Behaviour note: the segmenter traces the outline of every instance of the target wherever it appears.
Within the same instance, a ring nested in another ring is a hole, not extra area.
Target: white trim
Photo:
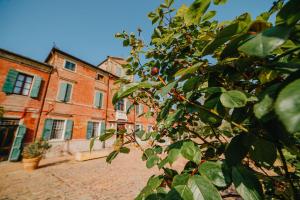
[[[62,80],[57,81],[59,82],[58,87],[56,98],[56,101],[63,103],[72,103],[72,97],[73,93],[74,83],[72,83],[68,81]],[[72,87],[71,86],[70,98],[68,102],[60,101],[59,99],[59,95],[62,82],[63,83],[67,83],[71,85]]]
[[[135,123],[134,131],[136,131],[136,126],[139,126],[139,131],[144,130],[142,128],[142,124],[138,123],[136,125]]]
[[[103,120],[98,121],[100,120],[88,120],[87,123],[88,126],[88,122],[98,123],[99,124],[97,133],[94,137],[100,136],[101,134],[101,128]]]
[[[77,63],[68,59],[64,59],[63,69],[64,69],[71,72],[75,72],[76,74],[77,70]],[[66,62],[69,62],[75,64],[75,68],[74,71],[69,69],[65,68]]]
[[[64,125],[63,130],[62,138],[55,139],[51,139],[52,131],[54,129],[51,129],[51,133],[50,137],[49,142],[52,142],[65,141],[65,135],[67,120],[69,119],[65,118],[55,118],[51,117],[53,118],[46,118],[49,119],[55,120],[59,121],[57,120],[62,121],[64,121]]]

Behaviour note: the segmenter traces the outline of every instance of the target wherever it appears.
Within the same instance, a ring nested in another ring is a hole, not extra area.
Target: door
[[[2,120],[0,123],[0,161],[7,160],[9,156],[12,146],[15,136],[18,125],[15,124],[19,124],[13,121],[9,120]]]

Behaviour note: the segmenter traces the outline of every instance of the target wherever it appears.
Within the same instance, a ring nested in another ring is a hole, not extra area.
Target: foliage
[[[123,40],[123,45],[131,48],[128,64],[124,65],[128,75],[138,76],[140,81],[136,83],[130,83],[114,95],[114,103],[125,97],[133,99],[134,104],[142,103],[151,108],[157,122],[153,133],[123,133],[124,139],[119,146],[109,157],[109,163],[120,151],[120,147],[132,142],[137,144],[144,153],[143,158],[148,168],[156,166],[163,171],[161,175],[152,177],[136,199],[217,199],[240,196],[244,199],[299,199],[300,145],[300,31],[299,0],[276,0],[270,9],[253,19],[249,13],[242,14],[231,21],[219,22],[214,19],[216,12],[209,10],[211,0],[196,0],[189,6],[183,5],[177,10],[172,7],[173,0],[166,0],[157,9],[148,15],[155,27],[149,44],[145,44],[140,35],[141,29],[138,34],[124,32],[116,34],[116,37]],[[186,160],[186,165],[183,171],[176,170],[172,165],[180,156]],[[151,141],[151,146],[145,150],[139,144],[136,137]],[[226,0],[213,0],[216,5],[226,4]],[[275,24],[269,21],[270,15],[276,15]]]
[[[41,140],[37,140],[31,143],[26,146],[25,147],[22,153],[23,158],[27,159],[34,158],[44,155],[49,148],[51,148],[51,145],[46,141]]]

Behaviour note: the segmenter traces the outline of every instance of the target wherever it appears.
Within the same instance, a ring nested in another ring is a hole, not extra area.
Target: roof
[[[53,68],[52,66],[47,63],[42,62],[28,57],[24,56],[23,55],[12,52],[5,49],[0,48],[0,52],[7,54],[8,54],[24,59],[31,61],[31,62],[39,64],[49,68]]]
[[[108,57],[96,66],[99,66],[103,64],[103,63],[110,59],[111,60],[112,60],[117,63],[121,65],[127,64],[128,63],[124,58],[112,56],[106,56]]]
[[[83,63],[84,64],[89,66],[93,68],[101,71],[105,73],[107,73],[115,77],[118,77],[113,74],[94,65],[86,61],[72,55],[55,47],[53,47],[49,53],[45,60],[45,62],[48,62],[51,57],[53,53],[57,52],[61,54],[66,56]]]

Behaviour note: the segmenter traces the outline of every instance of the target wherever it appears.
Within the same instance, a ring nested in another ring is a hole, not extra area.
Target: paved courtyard
[[[90,200],[94,199],[105,200],[130,200],[134,198],[147,182],[148,177],[155,173],[154,169],[149,170],[145,167],[145,163],[141,159],[141,154],[138,150],[132,149],[130,154],[121,154],[111,164],[107,164],[103,158],[81,162],[74,161],[71,157],[65,157],[58,159],[46,160],[42,160],[40,169],[31,172],[27,172],[22,169],[22,162],[14,163],[4,162],[0,163],[0,200],[55,200],[59,199],[74,200]]]

